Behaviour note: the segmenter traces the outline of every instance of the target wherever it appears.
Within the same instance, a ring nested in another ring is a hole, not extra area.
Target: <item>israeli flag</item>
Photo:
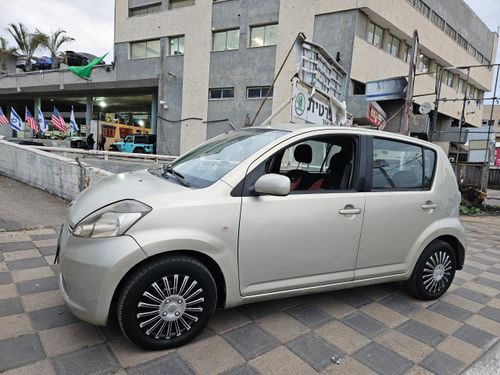
[[[38,123],[40,127],[41,132],[44,133],[48,130],[48,126],[44,118],[43,113],[40,106],[39,108],[38,106],[37,111]]]
[[[72,106],[70,117],[70,126],[71,132],[78,132],[79,130],[79,128],[75,120],[73,108]]]
[[[10,119],[11,128],[16,131],[22,131],[24,126],[20,116],[18,115],[14,109],[15,108],[11,108]]]

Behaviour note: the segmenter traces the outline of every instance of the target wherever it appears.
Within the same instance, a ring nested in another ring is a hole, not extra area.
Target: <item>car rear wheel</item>
[[[439,298],[446,292],[452,283],[456,270],[456,257],[454,251],[450,245],[443,241],[437,240],[428,245],[419,258],[411,276],[406,285],[408,289],[415,297],[425,300],[430,300]]]
[[[215,281],[207,268],[200,262],[193,258],[185,256],[173,256],[159,259],[147,265],[133,274],[125,283],[118,298],[117,309],[118,322],[124,334],[130,341],[143,348],[157,350],[177,347],[188,342],[197,336],[204,328],[215,311],[217,296]]]

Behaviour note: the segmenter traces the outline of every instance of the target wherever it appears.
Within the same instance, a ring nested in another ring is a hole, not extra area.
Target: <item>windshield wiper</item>
[[[179,172],[174,170],[174,168],[170,165],[164,164],[163,167],[163,174],[162,172],[163,177],[168,178],[166,174],[168,173],[169,174],[175,177],[182,185],[186,187],[190,187],[191,185],[187,182],[185,181],[185,177]]]

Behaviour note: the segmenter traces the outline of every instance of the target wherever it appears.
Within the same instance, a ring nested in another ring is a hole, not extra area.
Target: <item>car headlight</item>
[[[113,237],[122,235],[140,219],[153,209],[149,206],[136,200],[124,200],[104,207],[94,212],[83,219],[73,228],[73,235],[77,237],[88,238],[94,238]]]

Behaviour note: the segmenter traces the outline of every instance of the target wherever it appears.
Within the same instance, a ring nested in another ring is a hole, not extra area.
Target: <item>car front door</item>
[[[373,148],[372,156],[371,191],[367,191],[363,229],[354,278],[360,279],[390,275],[406,272],[412,259],[411,251],[422,242],[422,238],[442,216],[443,208],[440,191],[440,181],[436,181],[436,152],[420,145],[389,138],[374,137],[372,142]]]
[[[280,150],[264,161],[258,161],[250,169],[244,184],[241,213],[238,256],[241,295],[246,296],[311,287],[352,280],[362,225],[365,199],[365,193],[358,192],[359,158],[358,138],[311,139]],[[279,173],[291,176],[293,191],[287,196],[257,196],[251,188],[258,177],[267,173]],[[327,184],[328,179],[335,182]]]
[[[127,136],[124,141],[123,146],[124,150],[122,151],[129,153],[133,152],[134,144],[134,137],[132,136]]]

